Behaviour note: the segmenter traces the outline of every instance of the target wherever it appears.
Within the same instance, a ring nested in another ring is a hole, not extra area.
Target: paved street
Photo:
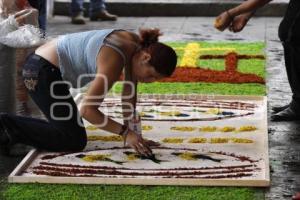
[[[106,5],[108,10],[120,16],[187,16],[215,16],[226,9],[228,9],[244,1],[242,0],[107,0]],[[264,7],[265,8],[259,10],[256,14],[262,16],[282,16],[287,6],[287,2],[290,0],[274,0],[269,4]],[[70,7],[70,0],[55,0],[54,7],[54,13],[58,15],[68,15],[67,9]],[[84,6],[88,12],[89,5],[89,0],[85,0]]]
[[[118,22],[95,22],[84,25],[71,25],[68,17],[56,17],[50,20],[48,27],[48,36],[54,37],[60,34],[82,31],[93,29],[114,28],[120,28],[129,29],[135,31],[140,27],[157,27],[161,29],[164,34],[161,40],[168,41],[196,40],[203,41],[265,41],[267,44],[266,52],[268,59],[267,69],[268,73],[267,81],[269,106],[288,104],[290,100],[290,92],[285,71],[282,48],[277,36],[277,28],[281,18],[254,18],[246,29],[241,33],[235,34],[227,32],[220,33],[213,28],[213,24],[214,18],[206,17],[142,17],[138,18],[128,17],[119,18]],[[266,190],[266,199],[271,200],[280,200],[291,199],[291,195],[296,191],[300,191],[300,127],[299,123],[285,123],[287,122],[273,123],[269,122],[270,158],[272,177],[272,184],[271,188]],[[4,180],[9,172],[15,167],[20,158],[4,158],[0,157],[0,175]]]

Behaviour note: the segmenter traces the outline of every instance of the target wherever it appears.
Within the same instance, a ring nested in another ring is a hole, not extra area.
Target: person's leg
[[[28,0],[28,1],[31,6],[39,11],[39,16],[38,20],[39,24],[39,28],[44,31],[45,34],[47,21],[46,10],[46,4],[47,4],[46,0]]]
[[[47,13],[46,15],[47,9],[47,4],[46,0],[40,0],[39,13],[39,22],[40,30],[41,28],[44,32],[44,34],[45,34],[47,23]]]
[[[293,4],[293,8],[292,8],[294,13],[295,13],[292,20],[291,18],[291,24],[289,27],[288,31],[288,35],[285,42],[284,43],[285,49],[287,49],[288,53],[289,65],[290,67],[288,77],[289,75],[289,80],[293,94],[293,100],[297,102],[300,106],[300,58],[299,60],[300,45],[300,2],[296,0],[292,0]]]
[[[89,9],[90,15],[94,14],[100,11],[106,10],[105,1],[103,0],[90,0],[90,5]]]
[[[285,42],[287,39],[288,32],[286,27],[288,22],[284,19],[281,23],[280,25],[279,32],[279,37],[282,42],[282,44],[284,51],[284,58],[286,71],[288,79],[288,80],[291,86],[291,75],[290,58],[290,53],[289,49],[285,44]],[[272,106],[272,111],[275,113],[281,112],[282,111],[288,108],[290,108],[289,107],[291,103],[288,104],[283,106],[273,107]]]
[[[292,24],[294,15],[295,12],[290,12],[290,11],[293,7],[291,3],[290,3],[283,19],[280,24],[279,28],[278,33],[279,38],[282,43],[282,44],[284,51],[284,58],[286,70],[289,82],[290,80],[291,69],[290,64],[290,55],[289,48],[286,48],[285,42],[287,41],[289,33],[289,30]],[[287,105],[275,107],[271,107],[275,114],[276,113],[280,112],[288,108],[289,108],[290,104],[287,104]]]
[[[74,24],[85,24],[85,22],[83,14],[84,9],[83,6],[84,0],[72,0],[71,3],[70,11],[71,17],[71,22]]]
[[[293,93],[293,98],[292,102],[288,105],[281,107],[277,107],[272,110],[276,113],[270,118],[274,121],[280,121],[287,120],[287,121],[300,119],[300,64],[299,53],[300,47],[297,43],[300,39],[298,35],[299,33],[299,25],[297,25],[300,21],[300,4],[296,0],[292,0],[289,5],[286,13],[284,18],[281,23],[279,29],[279,37],[282,42],[284,50],[284,54],[286,70],[290,86]]]
[[[25,84],[29,91],[29,94],[44,114],[48,120],[48,121],[0,113],[0,119],[2,126],[0,132],[6,132],[9,136],[9,144],[22,143],[46,150],[55,151],[75,151],[82,150],[85,146],[87,141],[85,129],[78,121],[82,122],[76,105],[68,90],[68,85],[64,83],[58,84],[53,87],[53,92],[55,96],[51,95],[51,84],[55,81],[62,81],[61,75],[59,69],[44,60],[39,60],[41,57],[33,56],[27,60],[23,70],[23,75]]]
[[[83,6],[84,0],[72,0],[71,2],[71,6],[70,10],[71,12],[71,16],[74,16],[83,11]]]
[[[90,20],[93,21],[97,21],[98,19],[102,20],[113,21],[117,20],[117,16],[109,13],[106,9],[105,2],[104,0],[90,0],[90,6],[89,10]]]
[[[289,79],[290,69],[289,65],[290,67],[289,60],[290,62],[289,56],[290,58],[288,49],[285,49],[284,42],[287,40],[288,36],[288,31],[292,23],[292,20],[294,13],[289,11],[294,7],[292,7],[291,2],[290,2],[287,10],[284,17],[279,26],[278,33],[279,38],[283,45],[284,53],[285,64],[286,70]],[[287,105],[275,107],[272,107],[273,112],[276,113],[284,110],[289,107],[290,104],[287,104]]]

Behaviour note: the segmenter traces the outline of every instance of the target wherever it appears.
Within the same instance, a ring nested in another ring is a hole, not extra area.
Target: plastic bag
[[[24,10],[19,12],[14,15],[9,16],[7,19],[0,21],[0,43],[10,47],[17,48],[30,48],[38,46],[44,43],[46,41],[43,37],[43,35],[39,29],[34,26],[30,24],[19,26],[19,23],[26,23],[31,16],[35,14],[33,9],[27,9],[29,10]]]
[[[42,38],[42,34],[39,29],[31,25],[25,25],[21,27],[20,27],[16,30],[11,32],[4,36],[0,37],[0,43],[1,43],[10,47],[17,48],[29,48],[38,46],[44,43],[44,39]]]
[[[14,16],[10,16],[10,17],[4,20],[2,19],[0,19],[0,37],[4,37],[5,36],[9,33],[18,29],[18,24],[15,19]]]

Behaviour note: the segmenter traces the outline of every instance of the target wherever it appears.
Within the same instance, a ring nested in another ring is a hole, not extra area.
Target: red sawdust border
[[[261,55],[239,55],[235,52],[230,52],[225,55],[205,55],[199,58],[208,59],[225,59],[225,70],[223,71],[201,68],[202,67],[186,66],[181,66],[177,67],[171,77],[165,78],[158,81],[159,82],[179,82],[186,83],[197,82],[220,83],[234,83],[238,84],[245,83],[254,83],[265,84],[265,79],[255,74],[246,73],[242,73],[237,71],[238,65],[238,59],[265,59],[265,56]],[[121,76],[120,80],[123,80],[123,77]]]

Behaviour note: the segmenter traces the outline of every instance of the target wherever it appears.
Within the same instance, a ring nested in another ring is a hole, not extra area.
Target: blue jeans
[[[47,23],[46,8],[46,4],[47,4],[46,0],[28,0],[28,1],[31,6],[39,11],[39,16],[38,20],[40,29],[44,31],[45,34],[45,32]]]
[[[34,118],[20,116],[4,113],[0,113],[0,122],[2,126],[0,131],[5,131],[8,135],[10,139],[10,144],[20,143],[29,145],[43,150],[54,151],[77,151],[81,150],[86,146],[87,138],[85,129],[82,125],[82,120],[80,116],[76,105],[73,99],[70,95],[68,83],[62,82],[60,70],[46,60],[39,56],[32,53],[27,59],[23,69],[23,79],[30,96],[44,114],[48,121]],[[54,81],[60,81],[60,83],[58,84],[52,85]],[[54,87],[51,90],[51,85]]]
[[[90,0],[89,13],[90,16],[97,13],[98,12],[106,9],[105,5],[105,1],[103,0]],[[76,15],[80,12],[84,10],[83,7],[84,0],[72,0],[71,5],[71,16],[75,16]]]

